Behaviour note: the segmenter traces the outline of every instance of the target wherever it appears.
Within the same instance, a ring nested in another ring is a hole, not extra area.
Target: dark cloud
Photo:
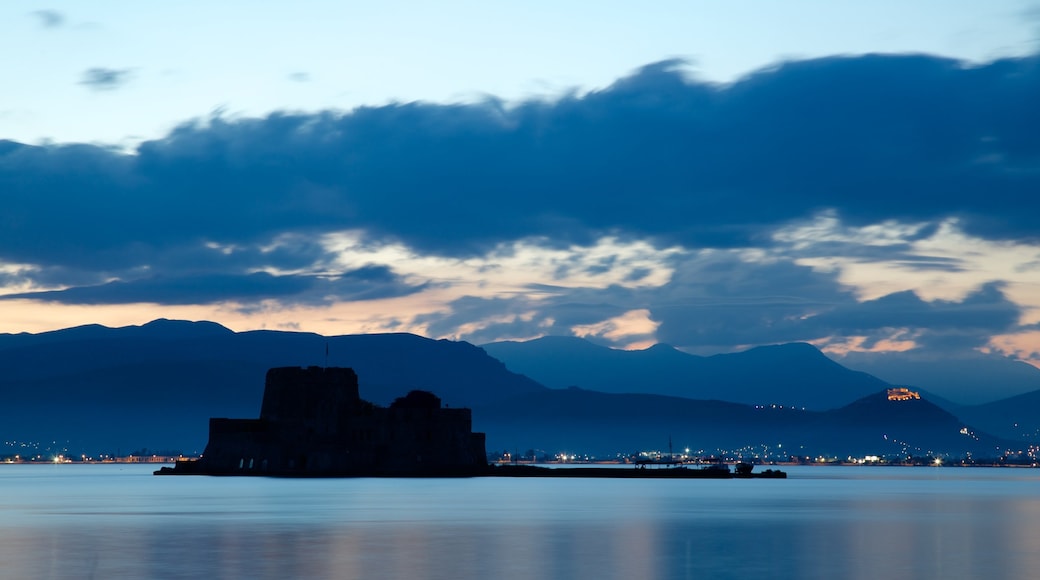
[[[65,22],[65,16],[59,11],[49,9],[33,11],[32,15],[37,18],[41,26],[45,28],[54,28],[61,27]]]
[[[750,263],[729,252],[710,254],[682,262],[670,282],[661,288],[649,291],[651,318],[660,323],[656,333],[660,342],[696,350],[731,350],[736,346],[814,340],[830,335],[827,331],[811,321],[812,317],[846,304],[855,304],[855,296],[838,281],[836,273],[820,272],[785,260],[762,263]]]
[[[927,350],[964,351],[985,345],[992,336],[1015,330],[1023,310],[1006,297],[1000,283],[987,283],[960,301],[948,300],[925,301],[912,291],[899,292],[861,303],[847,304],[821,315],[812,322],[833,335],[868,337],[868,346],[875,341],[893,338],[893,330],[906,329],[905,338],[913,340],[919,347]]]
[[[939,256],[923,254],[907,240],[883,244],[865,243],[854,241],[825,241],[821,242],[805,241],[798,248],[786,250],[786,255],[793,258],[831,258],[839,256],[860,263],[885,263],[899,266],[907,270],[920,271],[962,272],[966,269],[962,259],[954,257]]]
[[[831,336],[839,322],[820,317],[844,308],[854,308],[858,303],[854,294],[837,280],[836,274],[818,272],[785,260],[774,260],[768,263],[749,263],[734,252],[715,252],[676,260],[676,270],[670,282],[661,287],[629,288],[614,286],[603,288],[571,288],[531,285],[528,293],[506,298],[487,299],[468,297],[452,302],[446,311],[429,314],[420,319],[434,335],[453,334],[455,329],[480,321],[459,338],[477,343],[541,335],[571,335],[575,326],[597,324],[635,310],[648,309],[651,320],[659,324],[652,340],[699,352],[720,352],[750,345],[815,340]],[[636,335],[609,337],[604,333],[594,337],[601,345],[624,346],[644,337]],[[903,325],[913,325],[915,321],[906,320]]]
[[[1000,282],[985,284],[961,300],[924,300],[912,291],[897,292],[873,300],[861,301],[838,281],[836,273],[821,272],[787,261],[758,264],[723,257],[708,261],[698,260],[684,265],[669,284],[649,291],[652,318],[660,323],[657,333],[659,341],[692,349],[723,350],[738,345],[826,340],[832,337],[863,337],[868,348],[884,340],[907,340],[924,349],[967,351],[986,344],[992,336],[1019,330],[1018,322],[1023,310],[1004,295]]]
[[[650,339],[700,353],[727,351],[758,344],[861,338],[868,349],[881,341],[910,340],[922,351],[967,353],[987,343],[991,336],[1030,329],[1017,324],[1023,310],[1007,298],[999,283],[986,283],[960,300],[924,300],[913,292],[898,292],[863,302],[837,279],[837,273],[820,272],[785,259],[750,263],[735,252],[716,252],[677,260],[677,270],[668,285],[636,289],[613,286],[605,288],[574,288],[531,286],[529,295],[493,298],[466,297],[420,319],[434,335],[456,335],[458,327],[469,329],[457,337],[477,344],[546,334],[571,335],[575,327],[600,323],[634,310],[646,309],[658,327],[653,336],[632,335],[608,336],[606,331],[593,338],[608,346],[625,346],[637,339]]]
[[[425,325],[432,336],[452,336],[476,344],[544,335],[571,335],[573,326],[594,324],[617,317],[637,307],[640,300],[638,291],[616,286],[605,288],[566,288],[533,284],[528,287],[529,292],[506,297],[484,298],[468,296],[452,301],[445,310],[422,315],[415,322]],[[615,344],[604,338],[600,343]],[[630,340],[617,343],[625,346]],[[458,328],[468,328],[461,334]]]
[[[308,82],[312,79],[309,73],[301,71],[297,71],[289,74],[287,79],[297,82]]]
[[[544,325],[544,318],[530,319],[525,316],[533,307],[529,299],[517,296],[506,298],[485,298],[466,296],[453,301],[448,306],[447,310],[418,316],[416,322],[426,326],[428,334],[432,336],[449,336],[476,344],[492,342],[506,337],[510,338],[538,336],[552,330],[551,326]],[[459,329],[478,321],[483,321],[475,328],[460,332]]]
[[[930,237],[939,222],[953,218],[970,234],[1000,240],[1040,242],[1040,57],[1004,59],[977,66],[938,57],[865,55],[782,63],[727,85],[687,78],[675,60],[651,65],[601,90],[509,105],[493,99],[473,104],[409,103],[312,114],[275,113],[266,117],[229,120],[217,115],[181,125],[163,138],[144,143],[131,154],[93,145],[32,146],[0,141],[0,261],[37,266],[68,290],[34,297],[84,303],[150,300],[170,303],[269,297],[307,301],[319,296],[353,297],[413,291],[395,278],[338,281],[319,277],[243,275],[261,269],[321,271],[331,258],[316,240],[323,233],[352,230],[371,243],[402,242],[421,255],[472,256],[522,238],[560,249],[611,237],[688,248],[771,247],[786,244],[775,236],[782,229],[826,214],[850,227],[892,220],[925,225],[915,236]],[[659,323],[659,339],[679,346],[732,345],[812,339],[842,333],[881,338],[907,327],[921,344],[978,344],[983,335],[1009,328],[1017,311],[996,285],[985,287],[962,302],[926,302],[909,293],[861,303],[835,276],[786,261],[752,263],[723,256],[680,263],[672,283],[657,289],[558,290],[552,300],[466,298],[424,321],[435,335],[449,334],[464,323],[499,315],[475,340],[563,331],[646,307]],[[962,266],[954,259],[916,255],[909,236],[897,245],[814,242],[807,253],[901,262],[907,268],[955,271]],[[129,70],[88,70],[83,82],[93,88],[113,88],[127,81]],[[557,276],[602,273],[616,266],[611,257],[596,263],[561,261]]]
[[[402,104],[309,115],[274,114],[265,118],[229,121],[219,117],[183,125],[164,138],[142,144],[134,156],[88,146],[16,147],[0,158],[0,181],[9,192],[3,252],[11,252],[10,237],[47,235],[49,244],[17,244],[40,259],[61,257],[69,246],[112,244],[158,246],[201,237],[224,242],[253,240],[284,231],[359,228],[376,239],[398,239],[426,252],[472,255],[503,241],[539,235],[557,244],[584,243],[609,232],[698,246],[769,244],[771,228],[828,209],[849,224],[866,224],[888,219],[926,221],[956,216],[970,233],[994,238],[1035,240],[1040,229],[1040,133],[1040,70],[1037,58],[1007,59],[976,67],[927,56],[862,56],[785,63],[726,86],[689,80],[668,64],[649,66],[603,90],[507,107],[493,101],[469,105]],[[108,88],[125,80],[127,71],[95,69],[86,83]],[[50,223],[55,201],[74,205],[80,225]],[[83,236],[87,228],[106,229],[102,235]]]
[[[953,258],[933,256],[906,256],[908,257],[895,259],[890,261],[891,264],[910,270],[928,271],[961,272],[967,271],[960,260]]]
[[[93,90],[113,90],[121,87],[129,81],[131,73],[130,69],[115,69],[99,67],[96,67],[85,70],[82,74],[79,84],[84,85]]]
[[[68,304],[91,304],[154,303],[166,305],[182,305],[230,302],[253,303],[264,300],[298,303],[325,304],[335,301],[357,301],[401,296],[424,290],[424,286],[407,284],[385,267],[367,267],[335,276],[273,275],[265,273],[188,275],[179,277],[157,276],[126,281],[119,281],[93,286],[79,286],[62,290],[33,292],[4,295],[0,299],[30,299]]]

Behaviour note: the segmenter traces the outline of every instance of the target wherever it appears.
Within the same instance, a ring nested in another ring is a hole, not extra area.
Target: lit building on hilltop
[[[909,390],[908,388],[902,387],[897,387],[893,388],[889,388],[887,392],[887,397],[889,401],[896,401],[919,400],[920,396],[918,392]]]

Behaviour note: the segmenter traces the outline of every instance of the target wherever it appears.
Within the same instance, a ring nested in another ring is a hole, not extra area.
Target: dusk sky
[[[37,332],[89,323],[122,326],[163,318],[216,321],[237,331],[263,328],[341,334],[401,331],[479,343],[553,335],[584,335],[602,344],[630,348],[663,342],[701,355],[781,342],[808,341],[836,355],[851,351],[992,352],[1040,362],[1040,3],[1008,0],[663,2],[444,2],[13,2],[0,3],[1,76],[0,113],[0,332]]]

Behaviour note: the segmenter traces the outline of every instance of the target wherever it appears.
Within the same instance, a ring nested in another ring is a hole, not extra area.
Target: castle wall
[[[258,468],[257,458],[265,454],[267,445],[269,424],[261,419],[238,419],[212,418],[210,422],[210,433],[209,440],[202,456],[202,461],[222,472],[232,472],[239,469],[249,469],[249,461],[252,460],[254,468]]]
[[[337,415],[345,412],[361,403],[358,387],[358,379],[353,369],[335,367],[327,368],[311,366],[306,368],[294,367],[271,368],[267,373],[260,418],[275,421],[301,421],[313,423],[327,430],[334,430],[338,422]]]
[[[414,391],[396,401],[387,409],[359,399],[357,377],[351,368],[274,368],[268,372],[260,419],[211,419],[210,440],[198,467],[201,472],[228,474],[333,475],[434,475],[474,473],[487,465],[483,434],[473,434],[470,409],[442,409],[440,399],[428,392]]]

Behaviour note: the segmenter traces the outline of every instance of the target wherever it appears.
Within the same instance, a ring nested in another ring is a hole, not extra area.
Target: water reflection
[[[153,478],[145,472],[84,470],[31,473],[32,467],[0,468],[0,559],[4,578],[447,578],[648,578],[1024,578],[1040,565],[1040,500],[1034,492],[1040,472],[947,469],[941,473],[904,469],[883,477],[884,471],[793,471],[787,481],[543,480],[476,479],[462,480],[292,480],[213,478]]]

